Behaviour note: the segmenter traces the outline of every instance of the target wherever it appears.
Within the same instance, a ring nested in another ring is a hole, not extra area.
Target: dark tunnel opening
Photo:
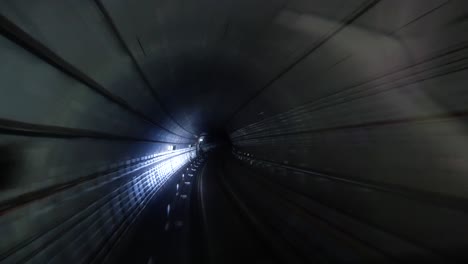
[[[200,0],[140,0],[136,1],[114,0],[2,0],[0,10],[0,263],[175,263],[468,263],[468,134],[467,130],[468,74],[468,2],[461,0]]]

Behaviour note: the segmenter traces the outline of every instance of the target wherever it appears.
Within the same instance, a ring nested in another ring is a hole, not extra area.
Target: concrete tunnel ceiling
[[[417,19],[444,6],[447,1],[405,1],[389,2],[353,0],[347,1],[264,0],[260,1],[102,1],[115,25],[167,107],[177,120],[190,131],[198,133],[213,127],[222,129],[228,121],[234,121],[232,128],[240,127],[332,93],[351,84],[359,83],[386,71],[419,60],[418,55],[439,48],[427,46],[419,35],[431,32],[431,38],[443,37],[443,24],[422,30],[409,28],[418,23]],[[381,16],[391,10],[396,16]]]
[[[286,70],[328,36],[375,5],[378,1],[326,1],[283,1],[200,1],[103,1],[104,7],[138,60],[153,85],[176,119],[181,121],[188,130],[200,132],[212,128],[222,129],[245,103],[250,100],[273,79],[280,73]],[[267,101],[267,105],[258,105],[253,114],[265,113],[264,108],[272,103]],[[343,53],[343,48],[338,48],[337,53]],[[355,41],[351,38],[347,41]]]
[[[442,5],[445,1],[429,1],[422,5],[418,2],[342,1],[313,1],[293,0],[269,1],[96,1],[107,17],[95,17],[97,12],[91,2],[76,3],[68,2],[59,3],[52,1],[61,11],[50,10],[44,3],[31,3],[27,1],[4,1],[2,5],[6,16],[20,25],[60,55],[76,60],[80,64],[98,74],[109,84],[125,86],[124,96],[136,91],[134,77],[125,72],[130,66],[122,54],[112,57],[110,52],[120,52],[116,39],[120,37],[148,80],[163,106],[182,127],[195,134],[214,128],[221,129],[230,121],[243,120],[242,123],[232,123],[236,128],[333,92],[335,83],[323,85],[325,78],[335,82],[349,83],[377,75],[385,66],[378,62],[385,60],[387,69],[408,63],[406,55],[416,45],[405,41],[413,33],[404,31],[404,27],[414,18]],[[382,18],[379,14],[389,9],[399,11],[396,16]],[[393,50],[388,54],[378,54],[387,47]]]

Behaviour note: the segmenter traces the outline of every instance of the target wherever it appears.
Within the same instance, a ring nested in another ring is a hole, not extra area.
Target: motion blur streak
[[[231,0],[1,0],[0,9],[0,263],[209,263],[468,263],[468,0]]]

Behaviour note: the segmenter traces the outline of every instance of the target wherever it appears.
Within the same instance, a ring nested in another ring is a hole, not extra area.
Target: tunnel
[[[241,0],[1,0],[0,11],[0,263],[140,263],[144,264],[297,263],[468,263],[468,71],[468,1],[459,0]]]

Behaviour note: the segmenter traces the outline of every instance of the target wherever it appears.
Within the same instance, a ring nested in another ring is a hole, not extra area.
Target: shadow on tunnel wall
[[[0,146],[0,191],[15,187],[15,186],[19,181],[20,174],[18,173],[21,166],[21,156],[20,145],[14,144],[4,144]]]

